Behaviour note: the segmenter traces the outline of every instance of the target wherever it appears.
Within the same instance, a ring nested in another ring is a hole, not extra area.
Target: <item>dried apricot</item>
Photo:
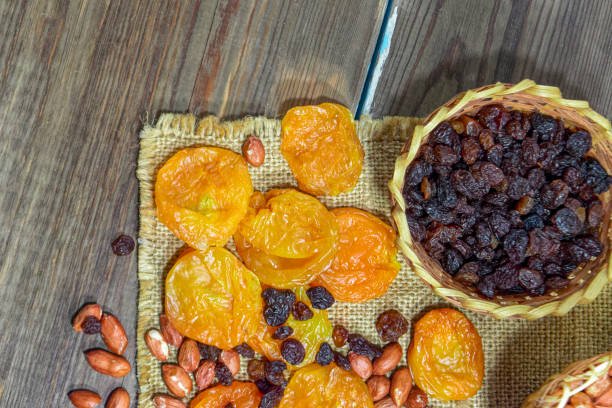
[[[230,404],[237,408],[258,408],[262,394],[253,382],[248,382],[234,381],[231,385],[227,386],[221,385],[217,385],[198,393],[190,403],[190,408],[224,408]]]
[[[295,372],[291,378],[286,388],[282,399],[279,408],[348,407],[365,408],[374,406],[368,387],[363,380],[351,371],[347,371],[334,364],[323,366],[316,364],[311,364]]]
[[[413,338],[408,350],[407,358],[416,385],[428,394],[440,400],[463,400],[475,395],[482,385],[484,370],[484,358],[481,338],[474,326],[463,314],[453,309],[444,308],[433,310],[425,314],[415,325]]]
[[[155,187],[155,198],[158,219],[164,224],[179,238],[195,249],[203,250],[211,246],[221,246],[225,245],[246,213],[253,188],[247,165],[241,156],[226,149],[214,147],[185,148],[171,157],[158,172]]]
[[[338,229],[336,219],[316,198],[292,189],[270,190],[265,195],[265,202],[256,194],[250,203],[258,207],[250,207],[246,216],[240,224],[234,238],[237,250],[244,262],[259,278],[263,283],[280,288],[289,288],[309,283],[329,265],[337,251]]]
[[[352,190],[357,183],[362,170],[364,153],[357,135],[351,112],[344,106],[332,103],[324,103],[319,105],[303,106],[294,107],[286,113],[281,122],[281,152],[298,182],[300,189],[315,195],[335,195]]]
[[[282,327],[289,327],[292,331],[290,337],[301,342],[305,349],[305,356],[302,362],[296,366],[304,366],[314,361],[321,344],[327,341],[330,337],[332,333],[332,326],[329,320],[327,311],[312,308],[313,317],[307,320],[299,321],[291,314]],[[254,350],[263,355],[270,360],[278,360],[283,359],[281,352],[281,345],[284,339],[278,339],[273,336],[278,328],[270,326],[269,327],[262,318],[259,330],[247,342]],[[298,288],[295,290],[296,300],[305,303],[310,308],[311,304],[304,288]]]
[[[258,330],[262,312],[261,288],[257,277],[242,264],[234,255],[224,248],[214,247],[204,251],[190,250],[179,258],[167,275],[165,289],[165,303],[166,313],[172,324],[180,333],[199,342],[225,349],[229,349],[242,343]]]
[[[375,216],[365,211],[354,208],[338,208],[331,210],[337,221],[339,230],[338,251],[330,267],[317,277],[315,283],[324,286],[338,300],[350,302],[363,302],[383,295],[387,290],[397,275],[400,265],[397,259],[396,234],[392,228]]]

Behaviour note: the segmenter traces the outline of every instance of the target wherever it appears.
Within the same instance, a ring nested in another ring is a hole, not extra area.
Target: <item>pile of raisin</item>
[[[423,245],[428,254],[439,262],[443,269],[457,280],[478,290],[486,298],[507,294],[543,295],[548,290],[561,289],[569,284],[568,275],[582,263],[598,256],[604,249],[597,236],[604,215],[603,206],[597,195],[609,190],[612,179],[596,159],[586,156],[592,146],[591,134],[583,130],[566,128],[561,121],[537,112],[527,113],[506,110],[503,106],[494,104],[483,107],[474,117],[463,116],[452,122],[442,122],[431,134],[406,172],[403,193],[406,204],[406,215],[412,237]]]

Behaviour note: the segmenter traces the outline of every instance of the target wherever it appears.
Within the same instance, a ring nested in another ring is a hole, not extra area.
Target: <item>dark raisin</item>
[[[263,395],[260,401],[258,408],[274,408],[279,406],[283,396],[284,392],[284,388],[281,386],[275,386]]]
[[[281,345],[281,354],[285,360],[289,363],[293,365],[297,365],[301,363],[304,359],[305,355],[305,350],[304,345],[299,341],[291,338],[283,341]]]
[[[216,361],[217,361],[220,355],[222,350],[216,347],[211,345],[207,345],[202,343],[198,343],[198,348],[200,352],[200,355],[203,360]]]
[[[494,206],[503,207],[509,202],[509,198],[508,195],[502,192],[493,192],[488,194],[484,197],[484,201]]]
[[[546,182],[546,177],[544,171],[538,168],[532,168],[528,173],[528,174],[527,178],[530,186],[535,190],[539,190]]]
[[[571,260],[578,264],[589,260],[590,256],[588,252],[583,248],[577,245],[573,244],[566,244],[565,246]]]
[[[540,257],[536,256],[532,256],[528,259],[527,263],[527,267],[530,269],[539,270],[537,271],[542,271],[544,266],[544,262]]]
[[[481,222],[476,227],[475,234],[477,239],[478,245],[482,247],[491,245],[493,238],[493,233],[490,228],[488,224]]]
[[[333,327],[332,336],[333,340],[336,347],[343,347],[346,343],[348,339],[349,333],[347,329],[344,326],[340,325],[336,325]]]
[[[521,286],[523,286],[527,291],[531,292],[535,291],[539,288],[544,284],[544,278],[541,272],[532,269],[526,268],[520,268],[518,274],[518,280]]]
[[[554,290],[559,289],[563,289],[569,285],[569,280],[563,277],[559,276],[552,276],[548,278],[547,278],[545,282],[546,288]]]
[[[600,255],[603,251],[603,246],[599,240],[595,236],[589,235],[586,235],[578,237],[574,240],[575,244],[583,248],[587,253],[591,257],[596,257]]]
[[[455,139],[458,135],[452,127],[450,123],[446,122],[443,122],[435,128],[432,132],[431,137],[432,141],[437,144],[443,144],[448,146],[452,146],[454,137]]]
[[[294,331],[292,327],[285,325],[281,325],[283,326],[279,326],[273,333],[271,337],[278,340],[282,340],[287,338],[292,335]]]
[[[610,178],[606,171],[596,159],[586,159],[584,165],[586,176],[586,183],[594,189],[595,193],[599,194],[605,192],[609,187],[609,182]]]
[[[527,134],[527,130],[523,125],[520,120],[512,119],[507,124],[505,130],[510,136],[516,140],[523,140]]]
[[[233,381],[233,376],[230,370],[225,364],[221,362],[217,362],[215,365],[215,375],[218,380],[220,384],[227,386],[231,385]]]
[[[338,352],[334,352],[334,360],[336,364],[337,365],[341,368],[347,371],[351,371],[351,366],[349,361],[347,357],[342,354]]]
[[[454,249],[449,249],[445,252],[444,257],[443,267],[448,274],[454,275],[460,268],[463,265],[464,261],[463,257],[459,251],[453,248]]]
[[[468,198],[475,199],[481,198],[488,193],[490,186],[482,179],[477,180],[471,172],[464,170],[458,170],[452,173],[451,178],[452,184],[456,191],[464,195]]]
[[[440,222],[444,224],[449,224],[454,222],[455,218],[452,212],[446,208],[439,205],[436,201],[432,200],[432,201],[427,202],[424,208],[427,214],[432,219]]]
[[[519,264],[525,259],[528,242],[528,238],[527,234],[524,230],[518,229],[512,229],[504,238],[503,245],[504,249],[508,255],[510,261],[515,264]]]
[[[425,226],[423,224],[420,220],[414,217],[407,215],[407,222],[409,227],[410,233],[412,237],[415,241],[420,242],[425,238],[426,232]]]
[[[579,198],[585,201],[589,201],[595,198],[595,193],[592,187],[586,184],[584,184],[580,187],[579,194]]]
[[[311,319],[313,317],[313,313],[311,309],[304,303],[300,301],[297,301],[293,306],[292,313],[295,319],[299,321],[303,321]]]
[[[122,234],[113,241],[111,245],[113,253],[118,256],[124,256],[129,254],[133,251],[135,247],[135,243],[132,237]]]
[[[434,151],[433,149],[436,164],[447,166],[451,166],[459,161],[459,157],[451,147],[442,144],[434,145]]]
[[[586,220],[587,227],[592,228],[598,228],[602,222],[604,214],[603,207],[600,201],[594,201],[589,205],[588,212]]]
[[[408,331],[408,321],[400,312],[394,309],[389,309],[380,314],[377,319],[375,325],[378,334],[384,342],[395,342]]]
[[[466,243],[465,241],[458,239],[451,243],[452,247],[458,251],[464,259],[467,259],[471,257],[473,251],[472,250],[471,246]]]
[[[86,335],[91,335],[100,333],[101,327],[101,322],[96,317],[92,316],[87,316],[81,325],[83,333],[88,334]]]
[[[563,205],[577,213],[581,210],[578,209],[582,207],[582,203],[578,200],[574,198],[570,197],[568,197]]]
[[[498,132],[502,130],[510,119],[510,114],[506,111],[502,105],[496,104],[491,104],[493,105],[488,105],[480,109],[476,116],[480,123],[494,132]]]
[[[482,153],[482,150],[479,143],[473,138],[465,138],[462,142],[462,157],[465,162],[469,165],[471,165],[476,162]]]
[[[458,203],[458,199],[455,191],[451,184],[450,179],[444,177],[438,181],[437,190],[437,199],[440,204],[441,205],[447,208],[455,208]]]
[[[480,165],[479,170],[480,174],[485,178],[489,185],[496,186],[503,182],[506,178],[503,172],[499,167],[494,164],[490,162],[484,162]]]
[[[592,142],[591,135],[585,131],[581,130],[571,134],[568,138],[566,144],[565,148],[569,154],[575,157],[579,158],[583,156],[590,150],[592,146]]]
[[[273,326],[279,326],[285,323],[289,316],[289,314],[296,299],[295,295],[292,291],[272,288],[267,288],[261,293],[265,303],[264,310],[264,317],[268,325]]]
[[[549,263],[544,266],[543,271],[546,276],[562,275],[562,267],[555,263]]]
[[[544,207],[548,209],[553,209],[557,208],[563,204],[567,198],[569,194],[569,188],[565,182],[560,179],[555,179],[550,184],[546,185],[541,189],[540,196],[541,201]]]
[[[243,357],[248,358],[253,358],[255,354],[253,349],[247,344],[243,343],[233,348],[237,353]]]
[[[552,219],[553,222],[557,229],[563,234],[567,236],[572,236],[580,233],[583,227],[582,223],[578,217],[575,212],[568,208],[562,208],[556,212]]]
[[[435,160],[435,158],[433,154],[433,150],[432,146],[425,144],[427,145],[423,145],[420,149],[419,155],[427,162],[431,164],[433,164]]]
[[[584,173],[579,169],[575,167],[569,167],[564,170],[562,180],[567,184],[570,189],[571,193],[577,193],[582,185],[584,181]]]
[[[248,361],[247,368],[247,373],[250,379],[252,380],[265,379],[265,362],[261,360],[257,359],[253,359]]]
[[[533,130],[537,132],[540,136],[540,140],[549,140],[550,136],[556,131],[557,127],[557,121],[553,118],[549,116],[540,114],[536,112],[531,115],[530,119]]]
[[[506,263],[498,267],[497,267],[491,276],[493,276],[496,287],[504,291],[509,291],[518,286],[519,285],[518,276],[518,271],[516,266],[509,263]]]
[[[382,352],[381,348],[377,346],[370,342],[362,336],[358,334],[349,334],[348,342],[350,350],[356,353],[367,357],[372,360],[380,356]]]
[[[334,355],[333,351],[331,347],[327,342],[323,342],[320,346],[315,358],[316,362],[321,366],[325,366],[331,363],[334,359]]]
[[[265,373],[265,377],[267,381],[274,385],[283,385],[286,381],[284,373],[287,367],[283,361],[277,360],[272,361],[266,361],[264,368]]]
[[[406,172],[405,179],[405,183],[409,186],[413,186],[418,185],[422,181],[423,177],[429,176],[432,171],[432,165],[424,161],[416,160],[409,166]]]
[[[472,118],[468,116],[463,116],[462,115],[461,120],[464,124],[465,132],[469,137],[475,137],[479,136],[480,132],[482,131],[482,127],[479,123],[479,122]]]
[[[487,150],[487,160],[499,167],[500,166],[501,166],[503,155],[503,150],[504,152],[503,146],[499,144],[494,144],[491,148]]]
[[[536,214],[529,214],[523,221],[525,230],[530,231],[536,228],[541,228],[545,225],[544,224],[543,218]]]
[[[488,247],[482,247],[484,248],[479,248],[474,251],[474,256],[478,259],[482,261],[489,261],[489,262],[493,260],[495,255],[495,251],[492,248]]]
[[[493,298],[495,294],[495,282],[493,274],[485,276],[478,282],[477,287],[478,291],[484,296],[488,298]]]
[[[480,145],[484,148],[483,149],[488,151],[490,149],[495,145],[495,142],[494,137],[492,133],[489,129],[485,129],[480,132],[480,133],[478,137]]]
[[[527,252],[530,255],[537,255],[543,258],[549,258],[555,255],[559,249],[561,243],[556,238],[552,236],[546,231],[537,227],[529,232],[529,240]]]
[[[479,274],[480,266],[478,262],[469,262],[464,264],[454,277],[456,281],[460,282],[467,285],[475,285],[479,282],[480,278]]]
[[[495,234],[498,239],[502,238],[509,232],[511,228],[511,224],[509,219],[504,215],[500,213],[494,212],[489,218],[489,224],[492,230]]]
[[[522,158],[525,164],[532,166],[536,165],[540,157],[540,148],[538,143],[535,138],[528,138],[523,141],[521,146]]]
[[[514,200],[518,200],[525,195],[527,195],[532,189],[527,179],[520,176],[514,176],[509,179],[509,181],[507,193],[510,198]]]
[[[264,394],[268,392],[274,388],[275,386],[270,383],[264,379],[262,378],[254,381],[255,384],[259,390],[261,392]]]
[[[313,308],[322,310],[326,309],[330,307],[334,304],[335,300],[331,294],[325,287],[321,286],[316,286],[308,289],[307,291],[307,295],[311,303]]]

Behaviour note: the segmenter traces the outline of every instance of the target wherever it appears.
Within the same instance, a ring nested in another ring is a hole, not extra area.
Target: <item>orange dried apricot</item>
[[[166,277],[165,294],[165,304],[166,314],[175,328],[183,335],[201,342],[224,349],[229,349],[242,343],[258,330],[262,311],[261,286],[256,276],[250,271],[229,251],[220,247],[212,247],[205,251],[192,250],[182,255],[176,262]]]
[[[237,250],[246,265],[256,274],[263,283],[279,288],[289,288],[307,284],[330,265],[337,250],[338,230],[335,218],[316,198],[292,189],[270,190],[265,195],[265,203],[257,193],[251,200],[251,208],[239,226],[234,237]]]
[[[407,359],[417,386],[428,394],[438,399],[446,401],[453,400],[463,400],[475,395],[482,385],[484,373],[484,358],[481,338],[473,324],[461,313],[453,309],[444,308],[433,310],[425,314],[415,325],[413,338],[407,353]]]
[[[358,182],[363,166],[364,153],[357,135],[351,112],[344,106],[333,103],[323,103],[319,105],[301,106],[292,108],[286,113],[281,122],[281,152],[298,182],[300,189],[315,195],[335,195],[352,190]]]
[[[333,328],[329,320],[327,311],[313,308],[307,295],[305,288],[301,287],[295,289],[296,300],[301,301],[308,305],[313,313],[313,317],[307,320],[297,321],[291,313],[285,325],[291,327],[293,330],[291,337],[299,341],[304,345],[306,352],[303,362],[295,367],[301,367],[313,362],[321,344],[329,339],[332,333]],[[278,360],[282,359],[280,348],[282,341],[273,338],[272,336],[277,327],[268,326],[262,318],[260,325],[260,329],[247,342],[255,351],[263,355],[270,360]],[[291,368],[295,366],[288,365]]]
[[[189,408],[224,408],[230,403],[237,408],[258,408],[262,396],[256,385],[251,382],[234,381],[231,385],[225,386],[220,384],[207,389],[198,393],[190,403]]]
[[[366,408],[374,406],[369,390],[364,381],[353,372],[344,370],[333,363],[326,366],[321,366],[317,364],[311,364],[296,371],[290,379],[278,408],[304,408],[327,407]]]
[[[246,213],[250,196],[254,192],[247,165],[241,156],[226,149],[214,147],[184,148],[171,157],[158,172],[155,187],[155,198],[158,219],[164,224],[179,238],[192,247],[203,250],[211,246],[221,246],[225,245]]]
[[[330,267],[317,277],[315,284],[324,286],[337,300],[351,302],[363,302],[381,296],[386,292],[398,273],[400,265],[397,259],[396,234],[391,227],[372,214],[356,208],[339,208],[331,210],[337,221],[339,230],[338,251]]]

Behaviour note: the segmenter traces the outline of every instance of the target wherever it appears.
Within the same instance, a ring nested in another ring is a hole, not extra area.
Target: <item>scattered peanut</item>
[[[412,378],[409,368],[403,367],[395,371],[391,379],[390,395],[393,401],[398,407],[403,405],[406,401],[411,390],[412,386]]]
[[[183,340],[183,336],[176,330],[166,315],[162,314],[159,319],[160,319],[160,329],[163,337],[167,343],[172,345],[177,348],[181,345]]]
[[[161,362],[167,361],[169,354],[169,349],[168,345],[161,334],[157,329],[150,329],[145,335],[145,342],[149,350],[154,357]]]
[[[156,408],[187,408],[186,404],[180,400],[175,398],[168,395],[158,395],[154,397],[153,401]]]
[[[126,333],[120,321],[113,315],[104,313],[101,319],[101,336],[108,349],[113,352],[120,355],[124,353],[128,345],[128,341]]]
[[[128,392],[123,388],[119,387],[112,392],[106,401],[105,408],[130,408],[130,397]]]
[[[242,152],[245,159],[248,163],[255,167],[259,167],[264,163],[265,157],[265,150],[263,144],[259,138],[253,135],[250,135],[243,144],[242,148]]]
[[[190,394],[192,387],[192,381],[187,372],[180,366],[173,364],[166,364],[162,366],[162,377],[170,393],[178,397],[183,398]]]
[[[121,356],[114,354],[102,349],[92,349],[85,352],[86,359],[91,367],[96,371],[102,374],[114,377],[124,377],[131,371],[131,365],[127,360]]]
[[[81,389],[69,392],[68,396],[73,406],[77,408],[92,408],[97,406],[101,403],[101,399],[100,395],[90,390]]]
[[[215,363],[205,359],[195,373],[195,379],[196,385],[200,391],[205,389],[209,387],[212,383],[215,377]]]
[[[194,372],[198,367],[200,360],[200,352],[197,344],[194,340],[190,339],[185,339],[180,347],[178,354],[178,363],[183,369],[189,373]]]
[[[384,348],[381,356],[374,360],[373,367],[373,375],[385,375],[396,368],[400,361],[403,353],[402,348],[397,342],[387,344]]]
[[[370,360],[366,357],[353,352],[349,352],[348,356],[349,362],[353,371],[360,377],[365,380],[369,378],[372,374],[372,364]]]
[[[102,315],[102,311],[101,306],[95,303],[87,304],[81,307],[81,308],[73,318],[72,323],[73,329],[77,332],[82,332],[83,329],[82,326],[85,320],[89,317],[93,317],[100,321]]]
[[[220,353],[219,361],[226,365],[232,374],[232,375],[236,375],[240,369],[240,356],[236,351],[232,350],[225,350]]]
[[[369,390],[372,398],[375,403],[388,395],[390,388],[390,381],[387,377],[378,375],[374,375],[368,379],[367,384]]]

